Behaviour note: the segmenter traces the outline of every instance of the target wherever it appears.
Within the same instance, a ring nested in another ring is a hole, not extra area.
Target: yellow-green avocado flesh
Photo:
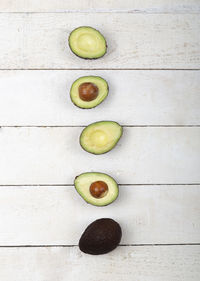
[[[102,154],[107,152],[114,148],[117,143],[122,135],[123,130],[121,126],[116,122],[112,121],[99,121],[101,122],[96,122],[89,125],[83,130],[80,136],[80,144],[82,148],[88,152],[95,154]]]
[[[106,41],[103,35],[97,30],[91,27],[87,26],[82,26],[73,30],[69,36],[69,46],[72,52],[76,55],[82,58],[87,59],[96,59],[101,57],[106,53],[107,47]]]
[[[108,85],[106,81],[102,78],[97,76],[85,76],[79,78],[75,81],[73,83],[70,90],[70,96],[73,103],[77,106],[81,108],[88,109],[93,108],[102,103],[107,96],[108,94]],[[93,100],[88,102],[88,101],[82,101],[79,95],[79,86],[84,83],[91,83],[95,84],[98,88],[98,96]]]
[[[84,173],[76,177],[74,183],[75,187],[77,191],[80,195],[87,203],[97,206],[104,206],[109,204],[113,202],[118,196],[119,191],[118,186],[115,180],[107,174],[95,172],[87,172],[89,173]],[[106,195],[104,197],[100,198],[96,198],[91,195],[90,190],[90,186],[93,182],[97,182],[95,181],[104,181],[108,186],[108,191]]]

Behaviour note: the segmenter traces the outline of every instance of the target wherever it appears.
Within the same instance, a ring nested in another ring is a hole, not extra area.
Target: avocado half
[[[97,206],[105,206],[111,204],[118,196],[119,192],[118,185],[114,179],[108,175],[103,173],[95,172],[89,172],[81,174],[75,178],[74,183],[75,187],[77,191],[80,195],[87,203]],[[100,198],[95,198],[90,192],[90,187],[92,183],[98,182],[102,182],[106,183],[108,187],[108,190],[104,197]]]
[[[106,41],[103,35],[97,30],[91,27],[87,26],[82,26],[75,29],[70,33],[68,41],[69,41],[69,46],[72,52],[76,55],[82,58],[87,59],[96,59],[101,57],[106,53],[107,47]]]
[[[86,151],[90,153],[97,154],[102,154],[107,152],[114,148],[121,137],[123,132],[123,130],[121,126],[116,122],[112,121],[99,121],[101,122],[96,122],[89,125],[85,128],[83,130],[80,136],[80,144],[82,148]]]
[[[74,81],[71,87],[70,92],[70,97],[73,103],[77,106],[84,109],[90,109],[95,107],[104,101],[108,94],[109,89],[108,86],[107,82],[102,78],[98,76],[83,76]],[[90,101],[85,101],[80,98],[79,93],[79,86],[83,84],[84,83],[91,83],[97,86],[98,90],[98,95],[94,100]]]

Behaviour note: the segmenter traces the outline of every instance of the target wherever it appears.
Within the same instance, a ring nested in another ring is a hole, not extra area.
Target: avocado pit
[[[103,198],[108,192],[108,185],[103,181],[95,181],[97,182],[93,182],[90,186],[90,192],[93,197],[98,198],[96,199]]]
[[[80,99],[87,102],[92,101],[96,99],[99,93],[99,91],[98,87],[94,84],[90,82],[85,82],[80,85],[78,91],[79,89],[79,95]]]

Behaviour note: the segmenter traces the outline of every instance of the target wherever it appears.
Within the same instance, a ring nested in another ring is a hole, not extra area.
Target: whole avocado
[[[122,235],[121,227],[120,226],[117,222],[112,219],[108,218],[103,218],[95,221],[88,226],[82,235],[79,241],[79,247],[81,251],[88,254],[95,255],[105,254],[113,250],[117,247],[120,242]]]

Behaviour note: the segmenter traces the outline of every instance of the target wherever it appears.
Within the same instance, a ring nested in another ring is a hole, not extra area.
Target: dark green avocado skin
[[[82,235],[79,241],[79,247],[81,251],[87,254],[96,255],[106,254],[107,253],[113,250],[117,247],[121,240],[122,235],[122,231],[120,226],[117,222],[112,219],[108,218],[103,218],[95,221],[88,226]]]
[[[73,51],[70,45],[69,39],[71,34],[74,30],[79,29],[81,27],[83,27],[81,26],[79,27],[78,27],[71,31],[71,32],[68,37],[68,44],[70,49],[73,54],[74,54],[79,58],[86,60],[96,60],[101,58],[105,56],[107,52],[108,45],[107,44],[107,40],[106,43],[106,50],[104,54],[100,57],[94,58],[88,58],[82,57],[77,54],[74,52]],[[89,27],[87,26],[83,26],[84,27]],[[94,29],[98,31],[97,29],[93,28]],[[104,38],[106,41],[105,37]]]

